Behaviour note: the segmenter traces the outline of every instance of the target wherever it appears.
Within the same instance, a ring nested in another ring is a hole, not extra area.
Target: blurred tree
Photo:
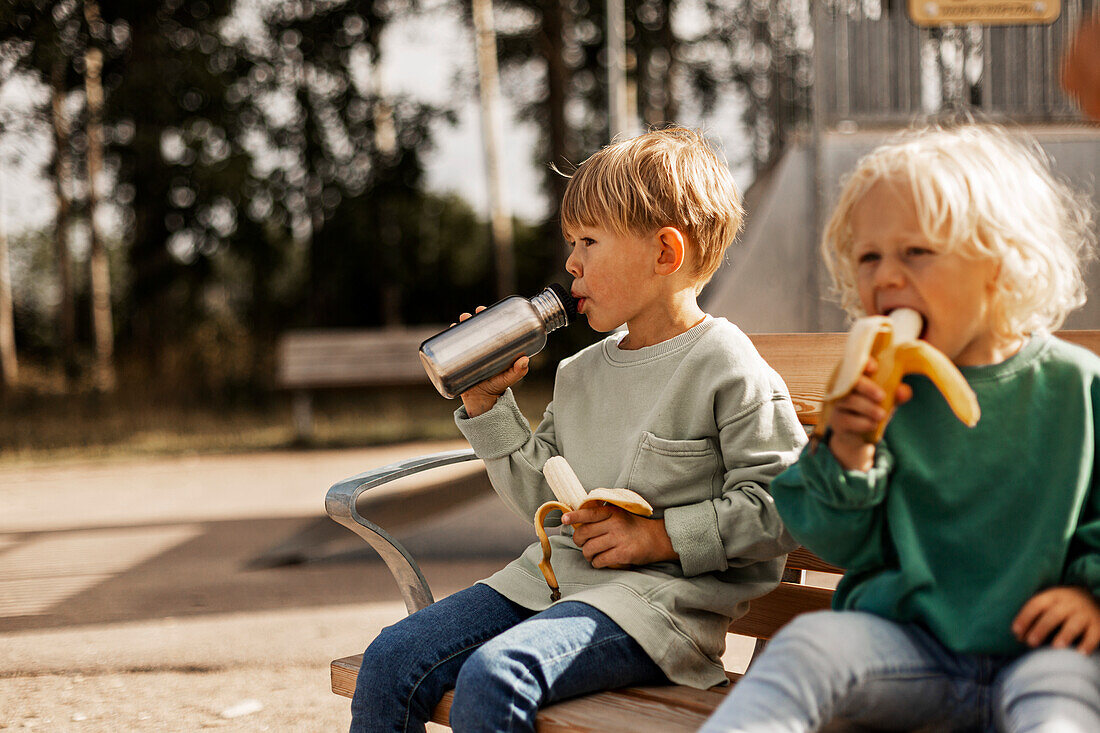
[[[811,99],[813,34],[809,0],[701,0],[705,17],[692,35],[681,39],[679,60],[691,88],[700,99],[704,111],[711,111],[721,97],[733,93],[741,94],[745,100],[743,118],[753,138],[752,157],[757,170],[765,168],[776,160],[790,134],[809,121]]]
[[[321,325],[394,325],[417,317],[414,293],[438,304],[447,285],[464,274],[447,272],[425,292],[422,253],[440,245],[425,238],[422,211],[435,205],[423,192],[423,154],[431,148],[430,124],[439,118],[453,120],[453,112],[387,93],[381,82],[380,36],[389,21],[413,9],[412,3],[372,1],[276,4],[265,7],[262,33],[240,38],[240,53],[252,67],[247,77],[251,90],[242,95],[257,123],[252,127],[253,139],[278,164],[265,179],[254,182],[302,251],[307,288],[291,323]],[[460,238],[443,232],[449,247],[463,248]],[[432,321],[439,321],[441,311],[436,307]],[[490,276],[481,265],[474,270]]]
[[[69,120],[65,105],[67,91],[66,76],[70,61],[58,53],[52,61],[51,80],[51,118],[55,144],[53,181],[57,208],[54,229],[54,246],[59,292],[57,314],[57,324],[64,375],[67,380],[75,378],[78,374],[76,348],[74,291],[71,256],[68,241],[70,214],[70,192],[73,187]]]
[[[536,281],[543,282],[548,278],[559,277],[564,267],[564,251],[558,226],[558,207],[567,181],[554,167],[567,172],[585,146],[576,133],[576,126],[567,121],[567,105],[572,93],[572,77],[577,47],[573,32],[573,6],[570,0],[493,0],[493,20],[504,95],[517,108],[519,117],[533,123],[540,133],[536,147],[530,152],[531,158],[543,173],[543,187],[551,204],[546,218],[539,224],[533,251],[521,255],[518,237],[516,242],[519,291],[529,287],[518,261],[522,256],[537,272]],[[458,5],[467,23],[473,28],[472,1],[464,0]]]
[[[236,119],[223,91],[236,79],[231,63],[219,63],[220,27],[231,7],[229,0],[165,0],[147,2],[130,0],[102,7],[106,36],[115,40],[119,52],[105,60],[102,76],[107,100],[106,109],[115,131],[108,146],[117,182],[116,200],[128,204],[121,213],[128,246],[126,305],[120,317],[120,335],[133,351],[145,355],[155,369],[164,344],[176,339],[186,339],[206,318],[205,290],[211,279],[210,259],[223,246],[232,246],[236,232],[236,210],[251,161],[249,156],[229,143]]]
[[[8,387],[16,386],[18,379],[18,358],[15,339],[14,312],[9,246],[4,205],[4,191],[0,186],[0,385]],[[18,49],[12,47],[11,41],[5,44],[0,44],[0,88],[10,76],[19,56]],[[14,125],[18,126],[18,122],[8,110],[0,108],[0,133],[10,133],[10,128]],[[0,157],[0,169],[10,163],[5,158]]]
[[[0,384],[10,388],[18,382],[18,361],[14,333],[14,318],[9,251],[4,212],[0,208]],[[0,191],[0,202],[2,202],[2,191]]]
[[[70,218],[70,192],[73,188],[70,131],[66,101],[77,80],[72,67],[75,49],[80,33],[80,19],[76,3],[33,2],[29,0],[15,0],[0,6],[0,54],[4,59],[4,81],[18,73],[28,72],[49,80],[52,95],[48,116],[54,132],[55,149],[53,165],[54,187],[57,205],[54,228],[54,251],[57,281],[59,290],[55,315],[56,331],[66,378],[74,378],[77,372],[74,286],[69,244]],[[23,120],[24,124],[33,124],[35,120]]]
[[[83,5],[87,31],[87,44],[85,49],[83,70],[86,107],[86,146],[88,220],[91,246],[89,255],[92,319],[95,358],[94,383],[99,391],[113,391],[117,385],[114,363],[114,332],[112,316],[110,273],[104,239],[97,217],[100,180],[103,168],[104,143],[103,136],[104,93],[101,75],[104,53],[102,46],[106,45],[106,27],[100,15],[97,0],[84,0]]]
[[[472,0],[480,102],[483,156],[485,161],[490,213],[490,226],[495,255],[497,295],[500,299],[514,292],[516,286],[514,259],[513,226],[511,210],[504,196],[500,166],[501,140],[503,133],[503,113],[499,88],[499,69],[492,0]]]
[[[792,130],[808,119],[812,76],[812,33],[808,0],[641,0],[626,4],[627,75],[633,112],[645,126],[678,122],[679,111],[688,100],[695,101],[705,116],[713,112],[718,102],[730,94],[745,98],[744,120],[753,137],[753,161],[758,169],[769,165]],[[517,102],[524,118],[535,123],[543,133],[536,159],[542,166],[549,162],[567,172],[570,166],[608,142],[607,35],[606,5],[600,0],[496,0],[497,12],[503,16],[498,32],[502,64],[511,71],[508,95]],[[551,218],[556,221],[556,204],[564,190],[565,179],[548,168],[544,184],[554,207]],[[528,80],[535,73],[543,83],[532,85]]]

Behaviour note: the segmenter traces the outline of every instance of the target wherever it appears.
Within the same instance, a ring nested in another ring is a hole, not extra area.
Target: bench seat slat
[[[708,715],[723,700],[730,687],[701,690],[690,687],[677,685],[673,686],[665,685],[626,688],[616,692],[621,695],[660,702],[666,704],[671,704]],[[736,674],[727,672],[727,676],[733,675],[734,679],[740,677]]]
[[[353,697],[358,671],[362,661],[362,654],[358,654],[333,660],[330,665],[331,688],[333,693],[349,698]]]
[[[640,721],[645,721],[644,729],[666,733],[690,733],[697,730],[729,691],[729,687],[697,692],[713,700],[709,706],[696,705],[684,706],[681,691],[692,689],[678,686],[668,686],[661,688],[632,688],[603,692],[550,705],[540,710],[536,727],[538,733],[637,733]],[[449,690],[433,713],[432,722],[449,725],[449,712],[454,692]],[[648,694],[638,694],[640,689],[646,690]]]

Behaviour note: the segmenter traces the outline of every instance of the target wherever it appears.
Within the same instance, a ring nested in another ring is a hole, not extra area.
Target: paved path
[[[328,661],[362,649],[382,628],[406,615],[396,587],[386,568],[352,533],[324,519],[323,502],[328,485],[364,470],[425,453],[462,447],[462,442],[408,444],[382,448],[45,464],[0,470],[0,727],[61,731],[191,731],[214,726],[230,730],[327,731],[347,728],[347,701],[328,692]],[[466,586],[503,565],[533,539],[529,523],[509,514],[492,492],[440,515],[418,489],[432,478],[392,487],[387,507],[399,538],[419,560],[437,599]],[[283,567],[256,567],[255,559],[287,537],[321,528],[320,560]],[[734,669],[745,652],[742,644],[728,654]],[[469,474],[475,463],[443,470]]]
[[[76,731],[193,730],[211,726],[243,730],[332,730],[347,727],[347,702],[328,691],[328,660],[360,650],[382,627],[404,616],[404,606],[384,565],[366,551],[350,555],[345,551],[366,547],[354,535],[333,523],[332,559],[285,567],[255,568],[249,563],[282,539],[321,521],[325,490],[335,481],[409,456],[461,447],[461,442],[411,444],[373,449],[314,451],[49,464],[0,469],[0,726]],[[495,498],[488,496],[444,517],[428,518],[398,536],[425,559],[424,572],[439,598],[499,568],[528,539],[522,522],[510,520]],[[471,530],[472,518],[488,513],[496,518],[497,533]],[[410,499],[409,512],[429,514]]]

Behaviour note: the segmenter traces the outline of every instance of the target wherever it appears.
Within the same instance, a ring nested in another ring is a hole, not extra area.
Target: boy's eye
[[[594,239],[585,237],[580,240],[583,245],[588,246],[595,244],[595,240]]]
[[[921,246],[910,246],[905,251],[906,256],[911,257],[917,257],[927,255],[935,254],[935,251],[927,247]]]
[[[857,255],[856,261],[859,265],[876,262],[880,259],[880,255],[876,252],[864,252]]]

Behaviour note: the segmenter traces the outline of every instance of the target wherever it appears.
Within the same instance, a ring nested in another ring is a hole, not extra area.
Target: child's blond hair
[[[725,250],[735,239],[743,221],[743,211],[739,193],[726,163],[702,134],[685,128],[671,127],[651,131],[630,139],[612,143],[584,161],[569,179],[561,206],[561,228],[566,237],[584,227],[605,228],[620,236],[647,236],[666,226],[677,228],[686,238],[689,249],[687,261],[696,280],[696,289],[700,291],[721,264]]]
[[[970,258],[993,260],[1000,264],[990,305],[992,324],[999,335],[1014,336],[1059,328],[1068,313],[1085,302],[1082,264],[1091,256],[1096,237],[1091,230],[1091,201],[1054,176],[1047,155],[1027,136],[1014,137],[995,125],[966,124],[954,128],[914,130],[864,156],[845,180],[839,200],[824,231],[822,249],[843,307],[852,317],[863,315],[858,296],[851,227],[852,210],[875,183],[886,180],[899,184],[912,193],[924,239]]]

